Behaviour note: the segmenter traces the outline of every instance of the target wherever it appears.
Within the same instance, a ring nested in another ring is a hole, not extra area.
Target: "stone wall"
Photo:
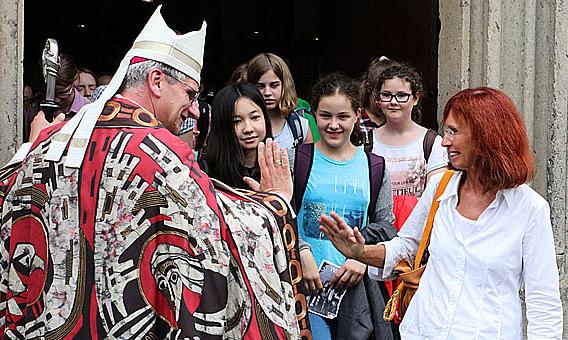
[[[440,1],[440,16],[441,26],[439,52],[439,92],[438,103],[441,111],[448,98],[462,88],[484,86],[500,88],[512,97],[523,116],[537,161],[537,177],[531,185],[550,203],[564,308],[564,335],[568,340],[568,316],[567,217],[568,179],[566,175],[567,164],[568,97],[568,2],[563,0],[509,1],[505,0],[451,1]]]
[[[5,164],[15,152],[21,143],[23,131],[22,107],[23,75],[23,1],[13,0],[2,0],[0,3],[0,47],[0,91],[0,118],[2,130],[0,134],[0,164]]]

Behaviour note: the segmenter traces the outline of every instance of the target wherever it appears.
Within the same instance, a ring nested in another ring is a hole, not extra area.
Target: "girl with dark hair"
[[[257,157],[257,150],[258,144],[272,137],[270,120],[261,94],[255,86],[247,82],[228,85],[218,92],[212,104],[212,114],[210,131],[207,139],[206,164],[202,162],[202,168],[208,172],[209,176],[235,188],[250,189],[242,178],[247,177],[260,181],[260,174]]]
[[[367,297],[368,288],[362,280],[367,267],[358,261],[348,260],[335,249],[330,241],[319,230],[319,217],[322,212],[338,211],[354,226],[362,227],[369,222],[385,223],[395,232],[391,225],[393,221],[391,186],[388,173],[384,168],[384,160],[379,156],[364,152],[361,146],[361,132],[358,126],[360,108],[357,82],[339,74],[331,74],[318,82],[312,89],[311,104],[315,111],[315,116],[320,139],[317,143],[301,145],[296,152],[297,162],[294,181],[295,194],[302,196],[294,198],[298,212],[297,222],[299,233],[302,239],[311,245],[312,251],[301,250],[302,267],[307,290],[314,296],[322,287],[322,282],[319,276],[318,268],[324,260],[335,264],[339,267],[331,283],[339,289],[346,289],[347,293],[341,303],[338,316],[330,321],[310,312],[310,320],[314,339],[348,338],[357,339],[368,339],[376,325],[374,317],[380,322],[381,311],[372,312]],[[383,180],[378,183],[376,199],[372,199],[371,165],[375,160],[383,165],[379,173]],[[305,162],[303,154],[309,154],[306,178],[300,178],[300,163]],[[375,334],[381,334],[381,340],[393,337],[388,323],[384,329],[376,330]],[[380,289],[374,280],[375,290],[369,295],[380,296]],[[313,299],[317,302],[321,297]]]
[[[447,159],[445,151],[441,144],[442,138],[433,131],[419,125],[421,114],[420,106],[424,93],[421,76],[412,66],[401,63],[395,63],[382,70],[372,92],[372,97],[385,119],[385,124],[374,130],[373,152],[384,157],[389,168],[393,187],[393,196],[406,196],[410,195],[420,197],[424,189],[428,178],[434,174],[443,171],[447,166]]]
[[[535,177],[535,163],[521,116],[510,98],[499,90],[482,87],[462,90],[452,97],[445,106],[443,117],[444,134],[443,145],[448,148],[451,164],[456,170],[437,200],[434,195],[438,184],[452,174],[433,176],[422,197],[396,238],[388,242],[370,245],[366,245],[357,228],[352,229],[336,214],[321,217],[322,230],[346,256],[384,269],[383,278],[391,277],[395,266],[401,260],[414,261],[427,219],[433,221],[428,249],[429,255],[417,290],[400,325],[402,339],[465,339],[473,337],[477,339],[562,339],[562,304],[559,291],[559,278],[549,204],[537,193],[526,184]],[[429,217],[429,210],[434,201],[439,205],[435,216]],[[525,313],[520,294],[524,286]],[[523,313],[528,321],[524,332]]]

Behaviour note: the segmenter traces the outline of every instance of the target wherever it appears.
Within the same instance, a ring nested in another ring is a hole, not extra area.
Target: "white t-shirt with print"
[[[427,174],[433,171],[447,166],[448,158],[446,148],[441,145],[442,139],[440,136],[436,136],[429,159],[427,164],[424,156],[423,143],[427,130],[417,139],[409,144],[398,146],[392,146],[383,144],[378,137],[378,129],[374,129],[374,133],[373,148],[372,152],[385,158],[392,184],[393,196],[413,195],[419,198],[424,190]]]

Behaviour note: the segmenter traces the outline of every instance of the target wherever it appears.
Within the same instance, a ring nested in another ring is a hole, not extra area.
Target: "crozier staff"
[[[290,268],[297,246],[286,243],[279,233],[293,223],[286,200],[291,197],[291,180],[286,154],[268,141],[259,158],[262,176],[259,189],[274,188],[273,193],[244,194],[213,183],[198,167],[191,149],[176,136],[183,120],[196,114],[206,28],[179,36],[166,25],[158,8],[128,51],[114,77],[99,99],[85,106],[72,118],[63,124],[52,125],[42,131],[29,152],[0,172],[0,264],[0,338],[78,338],[147,339],[299,338],[301,334],[309,334],[309,325],[296,315],[295,302],[305,302],[297,288],[302,274],[292,277]],[[295,240],[292,227],[289,240]]]

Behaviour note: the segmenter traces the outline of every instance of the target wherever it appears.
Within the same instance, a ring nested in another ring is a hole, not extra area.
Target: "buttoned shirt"
[[[429,248],[430,256],[418,289],[399,328],[403,339],[521,339],[523,332],[520,291],[524,283],[528,325],[527,330],[528,339],[562,339],[562,307],[559,290],[559,277],[548,203],[527,185],[498,191],[494,200],[476,220],[467,219],[457,211],[459,181],[463,173],[457,172],[450,181],[445,191],[439,199],[440,203],[434,222]],[[442,174],[436,174],[430,181],[421,199],[395,239],[385,243],[386,254],[383,278],[391,276],[394,266],[403,258],[413,260],[419,244],[434,195]]]

